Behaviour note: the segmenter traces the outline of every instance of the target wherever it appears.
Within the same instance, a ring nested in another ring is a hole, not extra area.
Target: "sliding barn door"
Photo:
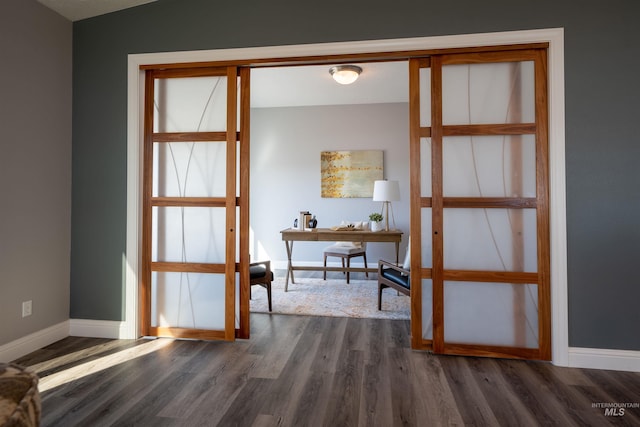
[[[244,250],[248,240],[248,175],[238,173],[248,161],[248,141],[240,141],[239,104],[248,107],[248,93],[238,102],[240,77],[236,67],[151,70],[146,71],[145,96],[143,215],[143,273],[141,279],[141,327],[143,335],[188,338],[233,340],[239,331],[248,331],[248,304],[244,304],[247,313],[243,316],[240,310],[240,282],[248,290],[248,252]]]
[[[543,359],[550,359],[550,302],[547,121],[546,48],[531,48],[522,50],[435,55],[427,59],[416,59],[411,62],[412,105],[412,235],[421,236],[412,243],[412,271],[412,283],[420,283],[412,307],[421,309],[414,320],[414,346],[432,348],[436,353]]]

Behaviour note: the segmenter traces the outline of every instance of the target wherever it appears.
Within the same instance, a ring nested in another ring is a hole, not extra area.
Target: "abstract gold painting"
[[[321,151],[321,197],[326,198],[370,198],[373,194],[374,181],[383,179],[383,150],[357,150],[355,151]]]

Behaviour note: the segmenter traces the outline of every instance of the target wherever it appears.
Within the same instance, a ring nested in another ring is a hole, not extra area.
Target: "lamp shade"
[[[376,180],[374,183],[373,197],[373,201],[382,201],[380,202],[396,201],[400,200],[400,196],[399,185],[398,181]]]

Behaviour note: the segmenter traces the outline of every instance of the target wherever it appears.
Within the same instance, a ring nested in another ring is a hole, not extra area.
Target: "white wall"
[[[384,178],[399,181],[402,200],[392,203],[396,226],[405,233],[401,247],[402,258],[409,230],[409,112],[407,103],[384,104],[251,109],[251,249],[252,259],[271,259],[278,268],[284,268],[287,257],[284,243],[281,239],[280,230],[291,227],[300,210],[308,210],[318,218],[318,227],[330,227],[338,224],[343,220],[367,220],[370,213],[381,210],[381,204],[368,198],[348,198],[342,199],[320,198],[320,152],[330,150],[384,150]],[[309,263],[322,263],[322,249],[328,244],[321,242],[296,242],[292,259]],[[367,250],[368,261],[371,267],[381,258],[392,260],[395,256],[394,245],[387,243],[369,243]]]

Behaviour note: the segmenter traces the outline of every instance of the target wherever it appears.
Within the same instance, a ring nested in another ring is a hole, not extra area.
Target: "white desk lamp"
[[[391,201],[396,201],[400,200],[399,181],[377,180],[374,182],[373,201],[380,201],[384,203],[383,207],[385,211],[384,217],[385,219],[385,231],[389,231],[389,205]],[[395,218],[394,220],[394,229],[395,227]]]

